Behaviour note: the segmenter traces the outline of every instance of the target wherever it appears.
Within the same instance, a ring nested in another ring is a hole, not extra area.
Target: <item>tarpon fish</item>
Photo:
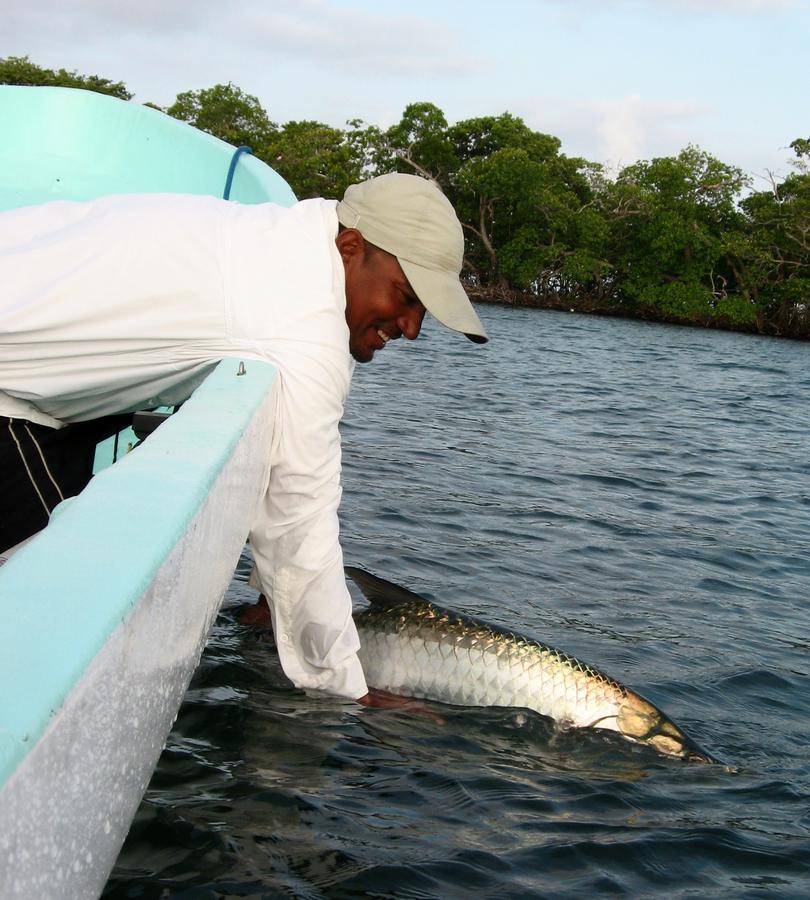
[[[691,762],[716,763],[658,708],[637,693],[589,665],[553,647],[441,607],[412,592],[353,566],[345,570],[370,602],[370,606],[354,615],[361,643],[360,658],[369,686],[396,694],[465,706],[526,708],[555,720],[561,727],[601,729],[614,732],[631,741],[649,746],[665,755]]]

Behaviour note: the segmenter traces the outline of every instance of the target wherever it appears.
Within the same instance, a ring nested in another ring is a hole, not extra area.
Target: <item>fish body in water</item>
[[[368,608],[354,615],[361,643],[360,658],[369,686],[401,695],[466,706],[526,707],[567,727],[604,729],[618,733],[629,740],[649,746],[663,754],[692,762],[715,762],[657,707],[624,685],[566,653],[529,638],[442,608],[410,591],[351,566],[345,570],[371,603]]]

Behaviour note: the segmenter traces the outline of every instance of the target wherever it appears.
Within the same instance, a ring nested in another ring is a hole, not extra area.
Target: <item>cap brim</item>
[[[444,272],[435,271],[412,263],[406,260],[399,259],[399,263],[411,286],[428,312],[446,327],[461,333],[477,344],[489,341],[488,336],[457,276]]]

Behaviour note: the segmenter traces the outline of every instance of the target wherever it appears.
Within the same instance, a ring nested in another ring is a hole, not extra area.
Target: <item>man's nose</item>
[[[403,336],[409,340],[415,340],[419,335],[425,314],[425,308],[419,304],[409,309],[400,319],[398,323]]]

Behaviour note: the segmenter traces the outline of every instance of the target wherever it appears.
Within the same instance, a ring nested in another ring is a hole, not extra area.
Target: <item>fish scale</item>
[[[536,642],[522,641],[510,647],[505,643],[514,636],[505,634],[500,642],[492,631],[481,638],[473,637],[460,648],[458,638],[452,634],[443,635],[440,628],[447,623],[447,611],[430,604],[421,609],[400,604],[359,614],[356,619],[361,638],[360,656],[367,678],[375,687],[412,696],[471,706],[522,706],[574,726],[586,726],[612,712],[622,687],[602,677],[595,678],[564,657]],[[440,627],[431,632],[423,627],[409,634],[407,622],[433,615]]]
[[[713,758],[702,750],[654,705],[619,682],[561,650],[436,605],[406,589],[352,566],[345,569],[370,601],[370,607],[354,615],[361,644],[359,655],[369,686],[401,695],[466,706],[526,707],[567,727],[592,727],[615,732],[630,740],[649,745],[664,754],[691,761],[714,762]]]

